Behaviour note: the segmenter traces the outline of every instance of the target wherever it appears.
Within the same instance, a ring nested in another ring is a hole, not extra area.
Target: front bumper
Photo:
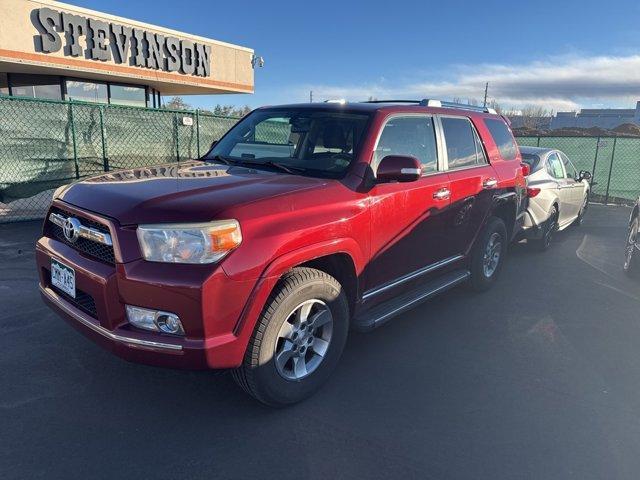
[[[192,368],[200,367],[205,368],[203,349],[203,342],[182,340],[178,341],[161,341],[157,338],[151,339],[147,336],[108,330],[102,326],[94,319],[68,302],[60,295],[50,288],[40,284],[40,292],[44,302],[76,328],[87,336],[119,356],[131,361],[165,366],[182,367],[188,364]],[[167,357],[163,355],[174,355],[180,358]]]
[[[39,274],[41,295],[46,304],[86,336],[108,350],[129,361],[164,367],[192,369],[218,369],[233,368],[240,365],[253,328],[253,321],[259,313],[259,305],[254,305],[256,298],[256,280],[247,281],[233,280],[222,269],[214,265],[198,266],[152,263],[137,259],[121,263],[108,264],[87,255],[58,240],[44,236],[36,243],[36,262]],[[185,337],[140,330],[128,323],[125,310],[126,304],[172,312],[179,316],[185,329]],[[75,272],[77,294],[75,300],[51,286],[51,259],[71,267]],[[119,225],[111,224],[112,233],[119,233]]]

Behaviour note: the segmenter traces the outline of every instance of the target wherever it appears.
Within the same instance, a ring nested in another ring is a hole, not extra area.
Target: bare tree
[[[175,110],[189,110],[193,108],[184,101],[182,97],[176,96],[171,98],[168,102],[164,104],[164,108]]]
[[[550,119],[553,115],[553,110],[547,109],[541,106],[528,105],[521,109],[520,115],[523,119],[523,126],[527,128],[538,129],[538,128],[549,127]]]

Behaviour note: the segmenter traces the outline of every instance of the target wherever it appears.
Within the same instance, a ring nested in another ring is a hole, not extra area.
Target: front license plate
[[[51,262],[51,282],[54,287],[56,287],[64,292],[74,298],[76,297],[75,272],[72,268],[57,261],[52,259]]]

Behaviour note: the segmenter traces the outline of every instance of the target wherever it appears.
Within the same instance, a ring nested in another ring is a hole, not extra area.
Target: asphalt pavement
[[[0,469],[2,479],[62,478],[247,479],[407,478],[428,479],[640,479],[640,284],[625,277],[621,270],[628,208],[591,206],[584,225],[560,232],[548,253],[533,253],[523,244],[514,245],[498,283],[492,291],[477,295],[462,286],[414,309],[372,333],[352,335],[336,372],[318,395],[292,408],[275,410],[259,405],[236,387],[229,375],[161,369],[128,363],[108,353],[78,333],[43,305],[38,295],[33,246],[41,228],[37,222],[0,226]]]

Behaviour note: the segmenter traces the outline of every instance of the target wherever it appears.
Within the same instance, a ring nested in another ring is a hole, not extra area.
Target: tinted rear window
[[[517,155],[517,147],[509,128],[503,120],[495,119],[485,119],[485,123],[491,134],[499,150],[501,155],[504,160],[514,160]]]
[[[531,172],[536,171],[540,163],[540,158],[538,155],[534,154],[522,153],[522,160],[529,165]]]

